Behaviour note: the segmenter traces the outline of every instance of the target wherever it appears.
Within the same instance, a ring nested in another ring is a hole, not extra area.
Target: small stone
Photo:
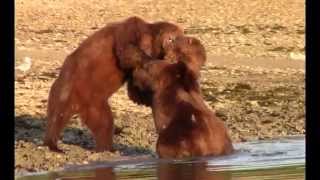
[[[250,101],[250,104],[256,107],[258,107],[259,106],[258,101]]]
[[[289,54],[289,58],[293,60],[305,60],[305,55],[301,53],[297,53],[291,52]]]

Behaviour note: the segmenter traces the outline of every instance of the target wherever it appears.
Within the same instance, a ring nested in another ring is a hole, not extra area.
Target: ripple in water
[[[304,179],[305,163],[305,139],[303,135],[302,137],[290,137],[266,141],[258,141],[235,144],[236,152],[231,155],[213,158],[214,157],[204,157],[180,160],[167,160],[151,159],[131,160],[115,162],[101,162],[83,166],[76,166],[67,168],[63,171],[37,174],[16,178],[18,180],[68,180],[95,180],[99,179],[112,180],[132,180],[147,180],[151,179],[168,180],[259,180],[261,179],[266,180],[297,180]]]

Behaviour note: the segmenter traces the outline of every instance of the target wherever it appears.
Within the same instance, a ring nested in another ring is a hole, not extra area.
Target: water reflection
[[[50,179],[55,180],[151,180],[149,179],[158,180],[232,180],[244,180],[242,179],[251,180],[269,179],[286,180],[300,180],[304,179],[304,165],[289,166],[285,167],[269,169],[252,170],[236,171],[212,171],[215,167],[210,166],[206,163],[177,163],[179,164],[171,163],[159,163],[154,166],[149,166],[148,168],[123,170],[117,171],[113,167],[99,168],[93,170],[73,172],[69,172],[60,174],[56,174],[53,176],[37,178],[25,178],[24,180]]]
[[[82,174],[77,174],[69,173],[51,176],[49,179],[64,180],[106,180],[129,179],[147,179],[170,180],[230,180],[232,176],[230,172],[218,172],[210,171],[212,172],[207,171],[207,163],[186,164],[182,163],[176,164],[159,163],[156,167],[156,171],[154,172],[148,173],[148,170],[141,170],[140,172],[130,171],[124,172],[126,171],[116,173],[112,167],[102,168],[95,169]]]
[[[237,152],[231,155],[219,157],[207,157],[188,159],[183,160],[145,159],[140,158],[135,160],[131,159],[132,160],[113,162],[104,162],[96,163],[84,166],[78,166],[67,168],[63,171],[53,172],[15,178],[18,180],[151,180],[207,180],[253,180],[266,179],[289,180],[297,180],[304,179],[305,161],[305,141],[304,137],[297,137],[278,140],[241,143],[235,145]]]
[[[163,163],[159,164],[157,170],[157,174],[158,180],[227,180],[231,179],[231,174],[227,172],[220,172],[208,171],[207,167],[207,163],[203,162],[202,163],[182,164],[169,164]]]
[[[113,170],[113,168],[103,168],[99,169],[96,169],[95,172],[95,178],[93,179],[98,180],[116,180],[116,174]]]

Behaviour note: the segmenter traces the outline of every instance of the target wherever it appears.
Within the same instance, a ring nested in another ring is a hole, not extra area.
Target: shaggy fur
[[[223,122],[206,106],[197,88],[198,84],[197,79],[184,63],[180,61],[176,63],[172,64],[167,61],[153,61],[148,63],[142,68],[135,71],[133,75],[136,85],[143,89],[147,87],[153,91],[152,108],[153,115],[159,138],[157,142],[157,152],[160,158],[179,158],[191,156],[220,155],[229,154],[234,150],[229,136]]]
[[[125,62],[124,51],[132,45],[137,47],[145,53],[153,58],[161,58],[165,55],[163,46],[168,46],[176,36],[183,34],[182,29],[175,25],[167,22],[148,23],[137,17],[132,17],[120,22],[109,24],[99,30],[89,37],[73,52],[67,57],[61,69],[59,76],[54,82],[49,93],[47,113],[47,128],[45,133],[44,144],[48,146],[52,150],[62,152],[57,148],[57,143],[60,133],[71,117],[75,114],[79,114],[83,123],[92,131],[96,144],[96,151],[112,150],[113,128],[113,119],[111,109],[108,103],[108,98],[120,88],[126,80],[130,79],[132,69],[128,68]],[[130,88],[131,84],[129,82],[130,98],[139,103],[141,95],[137,88]]]
[[[141,65],[134,65],[141,68],[136,68],[133,74],[133,84],[141,89],[147,89],[152,92],[151,106],[155,124],[159,137],[157,144],[157,152],[160,158],[179,158],[191,156],[197,156],[212,155],[217,156],[231,153],[233,149],[232,143],[224,124],[206,105],[201,95],[198,80],[200,73],[200,69],[206,61],[205,51],[199,40],[190,37],[182,36],[178,36],[173,43],[165,47],[167,54],[165,60],[151,60],[147,58],[141,60]],[[138,54],[135,58],[139,58]]]
[[[200,75],[201,66],[202,67],[206,61],[206,53],[204,47],[199,40],[193,37],[183,36],[178,36],[174,39],[172,39],[171,43],[166,43],[163,48],[166,53],[164,60],[172,62],[172,63],[180,61],[185,63],[192,74],[198,79]],[[133,46],[131,46],[124,51],[123,56],[125,60],[126,68],[130,68],[133,69],[138,67],[142,65],[146,62],[153,60],[151,57],[147,56],[139,49]],[[146,87],[145,89],[140,89],[133,85],[133,80],[130,78],[128,81],[128,92],[130,99],[137,103],[142,105],[151,106],[152,102],[152,91]],[[197,89],[200,93],[200,89],[198,86]],[[139,93],[132,94],[135,92],[141,92]]]

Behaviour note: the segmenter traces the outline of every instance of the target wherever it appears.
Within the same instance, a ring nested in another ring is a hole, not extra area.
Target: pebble
[[[301,53],[297,53],[291,52],[289,54],[289,58],[293,60],[305,60],[305,55]]]
[[[258,101],[250,101],[250,104],[256,107],[258,107],[259,106]]]

